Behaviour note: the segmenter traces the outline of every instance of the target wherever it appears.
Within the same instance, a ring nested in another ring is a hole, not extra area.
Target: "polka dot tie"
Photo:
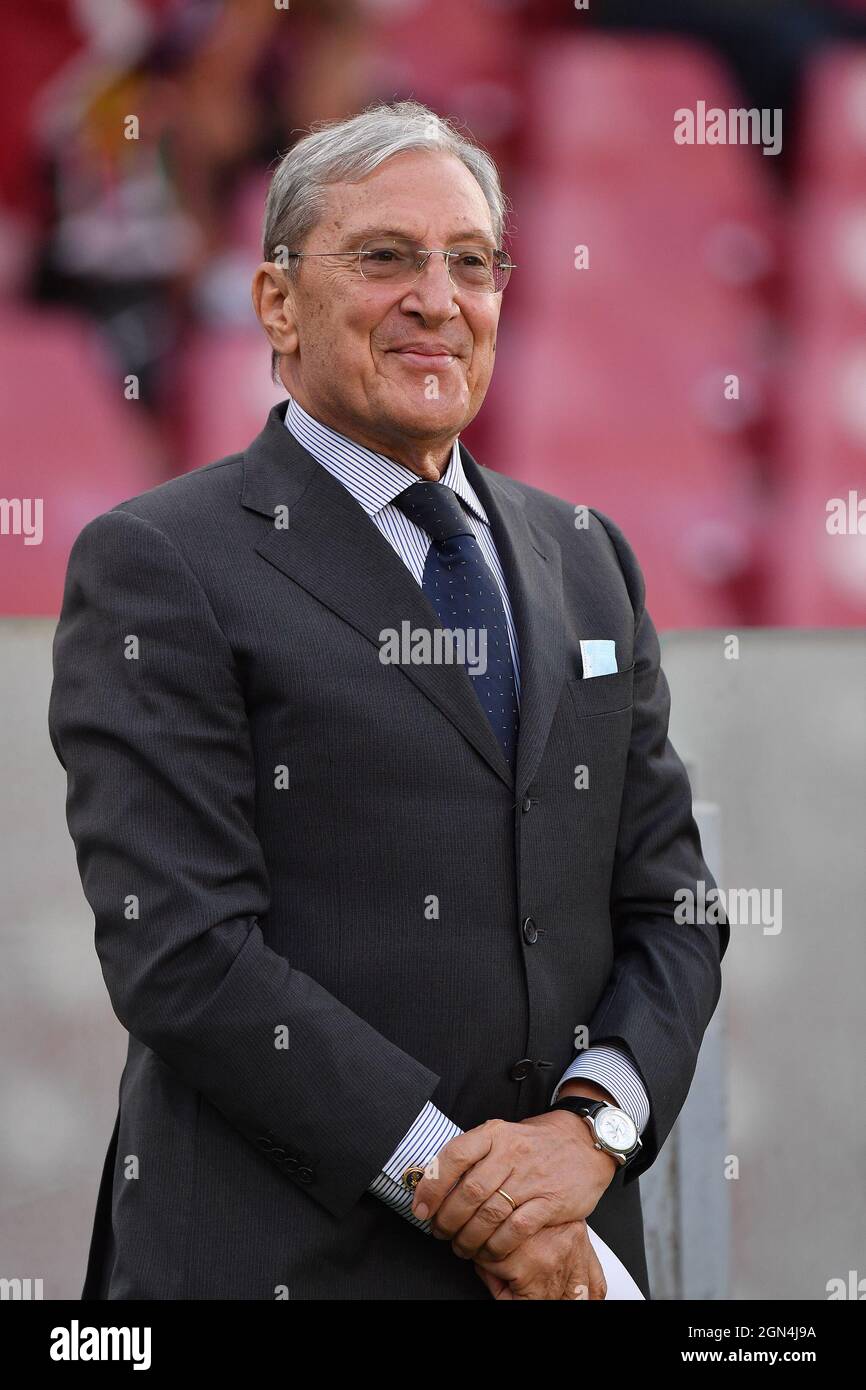
[[[498,585],[472,530],[467,514],[454,490],[442,483],[420,482],[412,485],[394,499],[394,504],[432,538],[423,573],[422,588],[447,630],[474,630],[473,646],[467,632],[465,652],[471,657],[467,665],[473,687],[513,770],[518,723],[518,705],[505,611]],[[483,674],[472,674],[473,656]],[[485,655],[482,639],[486,641],[486,668],[480,658]]]

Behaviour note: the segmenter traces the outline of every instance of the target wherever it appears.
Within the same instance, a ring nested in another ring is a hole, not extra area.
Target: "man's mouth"
[[[446,349],[418,347],[410,347],[390,349],[390,352],[398,356],[409,365],[415,366],[428,370],[442,369],[457,360],[455,354]]]

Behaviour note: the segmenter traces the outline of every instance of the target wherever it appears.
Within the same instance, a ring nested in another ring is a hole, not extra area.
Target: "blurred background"
[[[310,122],[352,114],[374,100],[414,97],[464,126],[497,159],[512,206],[509,247],[518,266],[504,297],[494,385],[464,440],[481,463],[614,517],[641,561],[674,697],[673,739],[690,766],[707,853],[720,884],[784,889],[785,930],[733,929],[723,996],[688,1104],[693,1124],[680,1125],[643,1183],[652,1281],[658,1298],[825,1298],[828,1279],[866,1273],[863,1110],[864,883],[866,534],[859,535],[857,501],[866,498],[866,0],[470,0],[4,0],[0,5],[0,499],[43,498],[42,544],[0,534],[0,839],[5,902],[1,1098],[4,1119],[0,1275],[45,1276],[45,1297],[77,1297],[126,1041],[106,997],[62,813],[64,778],[46,738],[51,643],[70,544],[89,518],[165,479],[247,446],[282,393],[270,380],[268,345],[252,315],[249,294],[270,170]],[[759,145],[677,145],[673,112],[698,105],[782,112],[782,151],[766,156]],[[827,529],[831,500],[839,498],[847,523]],[[744,636],[738,660],[723,658],[729,633]],[[719,1176],[732,1153],[743,1165],[734,1182]]]
[[[0,386],[8,441],[2,459],[2,496],[43,497],[46,533],[41,546],[1,548],[0,589],[5,613],[57,613],[70,541],[91,516],[168,477],[246,446],[280,394],[269,381],[268,350],[248,300],[269,170],[310,122],[351,114],[373,100],[413,96],[462,124],[497,158],[513,205],[511,250],[518,267],[504,300],[497,371],[485,407],[464,438],[483,463],[616,517],[642,557],[655,621],[662,630],[711,624],[853,625],[866,617],[866,566],[856,538],[827,534],[826,501],[866,491],[866,2],[854,0],[594,0],[582,11],[569,0],[271,0],[9,0],[0,7]],[[680,146],[673,141],[673,111],[705,105],[782,111],[782,152],[765,156],[757,146]],[[588,247],[588,269],[574,269],[577,247]]]

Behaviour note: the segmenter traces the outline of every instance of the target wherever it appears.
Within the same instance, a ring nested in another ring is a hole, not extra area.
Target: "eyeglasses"
[[[380,237],[365,241],[356,252],[330,252],[306,253],[294,251],[285,253],[294,258],[342,257],[356,260],[361,277],[369,281],[389,283],[395,287],[411,285],[422,271],[431,255],[442,254],[452,282],[458,289],[486,293],[500,293],[505,287],[515,266],[502,251],[483,245],[468,244],[449,250],[429,249],[408,238],[396,237]]]

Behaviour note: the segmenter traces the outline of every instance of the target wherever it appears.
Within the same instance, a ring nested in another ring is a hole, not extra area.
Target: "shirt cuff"
[[[404,1170],[410,1166],[426,1167],[448,1142],[463,1131],[432,1103],[428,1101],[401,1142],[384,1165],[382,1171],[370,1185],[368,1191],[429,1235],[431,1228],[431,1221],[419,1221],[411,1211],[414,1192],[404,1187],[402,1180]]]
[[[560,1079],[551,1097],[550,1104],[555,1104],[560,1088],[566,1080],[582,1077],[595,1081],[609,1091],[616,1099],[618,1105],[634,1122],[640,1135],[648,1123],[650,1112],[649,1099],[637,1069],[622,1049],[605,1045],[599,1045],[587,1049],[573,1061]]]

